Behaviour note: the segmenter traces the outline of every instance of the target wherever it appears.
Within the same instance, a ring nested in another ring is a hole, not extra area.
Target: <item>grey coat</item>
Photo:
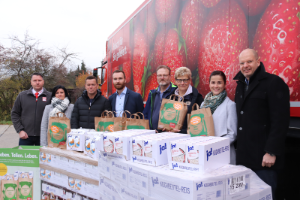
[[[49,120],[50,116],[50,112],[53,110],[53,106],[51,104],[46,106],[44,111],[41,124],[40,139],[40,146],[47,146],[48,144],[47,136]],[[71,119],[72,112],[74,107],[74,104],[69,104],[69,105],[66,111],[65,112],[66,117],[70,119]]]
[[[44,87],[43,92],[40,96],[39,95],[37,102],[35,97],[32,92],[32,88],[29,88],[31,89],[22,92],[18,95],[14,103],[11,114],[11,119],[13,123],[15,129],[18,134],[21,130],[23,130],[27,133],[29,137],[32,136],[40,136],[40,129],[41,121],[45,106],[51,103],[51,92],[48,92]]]

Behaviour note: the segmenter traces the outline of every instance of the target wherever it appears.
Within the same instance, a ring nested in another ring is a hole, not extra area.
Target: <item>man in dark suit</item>
[[[286,83],[278,76],[266,72],[263,64],[260,60],[256,52],[252,49],[245,49],[239,56],[240,71],[233,80],[237,80],[237,85],[235,97],[237,116],[238,116],[237,149],[237,165],[243,165],[251,169],[266,183],[272,187],[273,198],[276,199],[274,195],[277,184],[278,173],[283,169],[284,163],[284,155],[285,139],[289,124],[290,107],[289,102],[289,89]]]
[[[139,112],[143,112],[144,108],[143,102],[142,98],[140,94],[132,91],[125,86],[126,82],[126,80],[125,73],[121,70],[117,70],[113,72],[113,84],[117,91],[109,97],[109,99],[112,109],[112,111],[116,111],[115,116],[120,117],[121,117],[123,112],[121,111],[129,111],[131,114]],[[130,117],[128,112],[126,117]]]

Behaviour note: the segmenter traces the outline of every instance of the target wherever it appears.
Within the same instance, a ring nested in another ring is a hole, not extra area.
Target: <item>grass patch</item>
[[[0,125],[13,125],[12,121],[0,121]]]

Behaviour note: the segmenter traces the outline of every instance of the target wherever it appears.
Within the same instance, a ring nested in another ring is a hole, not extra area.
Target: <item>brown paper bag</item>
[[[3,179],[1,181],[1,200],[10,199],[17,199],[18,181],[16,177],[12,174],[8,174],[10,175],[5,175]]]
[[[63,149],[66,149],[66,145],[67,135],[71,130],[70,121],[70,119],[66,117],[67,116],[63,113],[58,113],[56,117],[50,117],[49,122],[47,138],[48,136],[48,147],[55,147]],[[59,114],[60,114],[62,115],[60,116]]]
[[[161,130],[165,128],[168,132],[174,129],[181,130],[182,127],[187,113],[187,105],[182,101],[180,101],[180,96],[176,95],[172,94],[169,99],[163,99],[162,102],[160,110],[159,118],[158,129]],[[173,100],[172,97],[176,97],[176,96],[179,98]]]
[[[120,117],[115,117],[114,120],[114,131],[121,131],[126,129],[126,122],[130,119],[128,118],[127,117],[126,112],[129,113],[129,117],[131,114],[129,111],[125,110],[126,111],[120,111],[122,112],[122,116]]]
[[[19,184],[17,200],[26,200],[33,199],[33,187],[34,189],[33,182],[33,172],[24,172],[19,174]]]
[[[212,114],[210,108],[199,108],[198,104],[195,103],[192,108],[191,114],[190,115],[187,120],[188,120],[188,128],[187,133],[191,135],[191,137],[200,136],[213,136],[215,135],[214,130],[214,124]],[[194,110],[195,106],[197,108]]]
[[[114,130],[114,116],[113,112],[105,110],[105,111],[102,112],[101,117],[96,117],[94,118],[95,128],[96,131],[100,131],[102,132],[106,131],[113,132]]]
[[[149,120],[144,119],[144,117],[143,113],[139,112],[138,113],[132,114],[128,120],[127,122],[126,120],[126,130],[133,129],[149,129]],[[142,118],[140,116],[141,114]]]

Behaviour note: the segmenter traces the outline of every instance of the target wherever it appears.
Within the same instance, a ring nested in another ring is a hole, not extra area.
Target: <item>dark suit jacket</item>
[[[284,155],[285,139],[289,124],[290,105],[289,98],[289,88],[281,78],[275,75],[267,73],[262,62],[250,79],[251,80],[247,91],[246,88],[245,78],[240,71],[234,79],[237,80],[237,85],[235,97],[237,115],[238,119],[237,142],[237,165],[243,165],[254,170],[265,169],[267,168],[261,166],[264,154],[269,153],[276,155],[276,160],[274,165],[269,169],[282,169],[284,164]]]
[[[143,112],[144,108],[143,102],[142,98],[140,94],[133,91],[127,88],[127,91],[125,96],[124,105],[124,109],[122,110],[127,110],[132,114],[139,112]],[[109,98],[110,103],[112,108],[112,111],[116,111],[116,110],[115,106],[116,102],[117,93],[113,93]],[[128,113],[127,112],[127,117],[130,117]]]

